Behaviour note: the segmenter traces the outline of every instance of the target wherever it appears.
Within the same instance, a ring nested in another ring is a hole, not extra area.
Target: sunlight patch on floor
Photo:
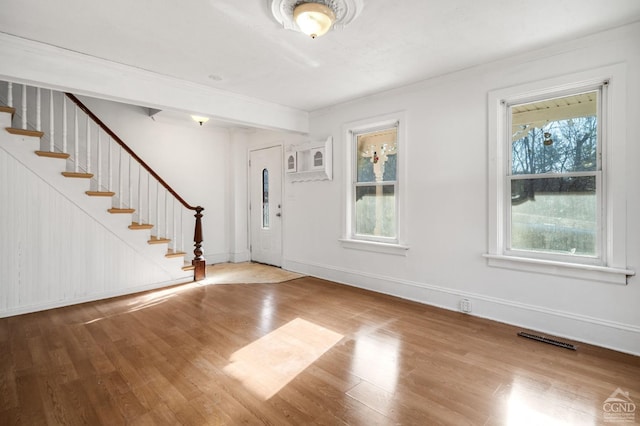
[[[223,369],[226,374],[238,380],[250,391],[263,400],[268,400],[326,352],[342,339],[342,335],[300,318],[297,318],[233,353],[230,359],[231,363]]]
[[[303,275],[280,268],[267,265],[250,262],[243,262],[241,263],[223,263],[212,265],[208,265],[206,271],[206,278],[197,282],[200,286],[215,284],[259,284],[278,283],[291,280],[302,277]]]
[[[567,426],[579,424],[585,426],[596,425],[595,414],[589,404],[581,404],[580,398],[575,398],[572,402],[567,403],[566,393],[553,387],[542,389],[539,384],[527,383],[515,377],[508,400],[506,425],[513,426],[545,425],[554,426]]]
[[[156,290],[148,291],[136,296],[130,296],[123,299],[114,299],[112,303],[108,304],[110,312],[104,316],[95,318],[84,322],[83,324],[91,324],[113,316],[137,311],[153,307],[161,304],[169,300],[180,293],[195,288],[195,284],[189,283]]]
[[[382,389],[391,393],[395,393],[400,368],[399,364],[400,354],[400,341],[396,337],[379,333],[365,334],[359,334],[356,339],[354,356],[352,359],[352,368],[353,374],[364,379]]]

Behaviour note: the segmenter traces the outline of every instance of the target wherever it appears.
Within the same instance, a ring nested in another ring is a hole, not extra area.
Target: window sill
[[[409,247],[404,245],[359,240],[347,239],[339,239],[343,248],[367,251],[379,253],[389,254],[402,256],[406,256]]]
[[[626,269],[600,266],[579,264],[539,259],[490,254],[483,254],[483,257],[487,258],[489,266],[531,272],[560,276],[604,282],[609,283],[626,285],[628,276],[636,275],[634,271]]]

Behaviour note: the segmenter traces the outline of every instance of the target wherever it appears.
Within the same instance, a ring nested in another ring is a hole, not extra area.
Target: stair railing
[[[35,130],[42,133],[43,126],[47,128],[42,138],[40,155],[67,158],[67,177],[91,178],[91,190],[86,193],[93,196],[113,196],[112,213],[131,213],[133,218],[131,229],[151,229],[153,235],[149,243],[168,243],[168,256],[184,256],[185,211],[195,211],[193,264],[195,281],[206,277],[206,265],[202,248],[202,227],[203,207],[190,205],[86,106],[73,94],[19,84],[20,90],[14,91],[16,83],[6,82],[6,99],[1,99],[4,93],[0,92],[0,99],[15,111],[14,123],[19,123],[23,131]],[[35,123],[34,129],[29,129],[30,123]],[[14,104],[21,106],[15,109]]]

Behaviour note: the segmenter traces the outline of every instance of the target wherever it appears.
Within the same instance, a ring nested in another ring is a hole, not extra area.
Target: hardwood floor
[[[515,336],[519,328],[356,289],[313,278],[303,278],[278,284],[188,285],[0,320],[0,425],[88,424],[93,425],[219,424],[326,425],[446,425],[605,424],[602,404],[618,387],[640,406],[640,358],[579,343],[576,352]],[[630,413],[640,423],[640,413]]]

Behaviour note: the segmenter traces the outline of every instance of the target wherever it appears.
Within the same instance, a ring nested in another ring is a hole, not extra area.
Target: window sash
[[[605,230],[604,223],[604,215],[602,191],[602,171],[591,172],[569,173],[565,175],[558,174],[534,175],[538,177],[531,177],[532,175],[518,175],[508,176],[505,182],[505,197],[504,204],[505,208],[504,217],[505,227],[504,234],[505,238],[504,245],[504,253],[508,255],[529,257],[552,260],[563,259],[567,261],[578,261],[590,264],[601,264],[604,256],[603,238]],[[595,252],[594,256],[581,254],[566,254],[558,252],[532,250],[512,248],[512,235],[513,225],[512,220],[511,187],[511,182],[526,179],[532,179],[559,179],[565,177],[595,177],[596,213],[596,233]]]
[[[383,182],[362,182],[356,183],[353,187],[353,199],[352,203],[353,207],[352,222],[352,238],[369,241],[376,241],[388,243],[396,243],[399,241],[398,234],[398,188],[397,181],[385,181]],[[364,187],[393,187],[394,199],[394,221],[393,225],[395,232],[395,236],[391,237],[368,234],[358,233],[357,214],[357,188],[361,188]]]
[[[351,227],[350,239],[357,240],[394,244],[398,244],[400,232],[399,213],[400,199],[399,188],[399,178],[401,171],[399,156],[403,154],[400,151],[400,136],[399,121],[395,121],[394,123],[383,125],[367,127],[351,132],[351,150],[352,156],[351,163],[351,194]],[[396,180],[383,181],[377,182],[358,182],[358,137],[365,134],[372,133],[392,128],[396,128]],[[394,192],[394,222],[395,236],[391,237],[380,236],[368,234],[361,234],[357,232],[357,187],[374,187],[376,186],[393,186]]]
[[[520,100],[503,104],[505,117],[504,139],[505,159],[505,168],[503,176],[503,243],[503,254],[510,256],[517,256],[549,260],[557,260],[598,265],[606,264],[606,228],[605,205],[603,191],[605,171],[603,167],[603,153],[607,128],[606,103],[602,101],[607,98],[607,82],[564,92],[552,92],[527,99]],[[597,148],[596,157],[597,165],[595,171],[575,172],[557,172],[537,174],[513,174],[512,121],[512,108],[519,105],[550,99],[554,99],[591,92],[597,91]],[[596,252],[594,256],[557,253],[548,251],[538,251],[512,248],[512,219],[511,182],[516,180],[533,179],[565,178],[567,177],[595,177],[596,181]]]

